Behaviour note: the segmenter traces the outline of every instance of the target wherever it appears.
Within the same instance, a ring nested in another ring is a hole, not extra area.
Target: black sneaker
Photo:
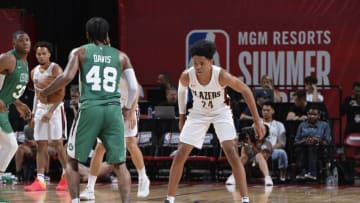
[[[168,200],[164,200],[164,203],[170,203],[170,201]]]

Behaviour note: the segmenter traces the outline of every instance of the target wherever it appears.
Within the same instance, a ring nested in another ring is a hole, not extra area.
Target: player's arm
[[[36,88],[34,88],[35,90],[34,98],[33,99],[33,103],[32,114],[31,118],[34,118],[35,113],[37,108],[38,100],[37,95]],[[33,68],[30,75],[31,79],[33,82],[34,87],[36,87],[37,84],[35,83],[34,76],[35,68]],[[33,124],[32,125],[31,123],[32,127],[34,127]]]
[[[40,91],[40,95],[43,96],[47,96],[51,94],[64,87],[71,82],[76,75],[77,71],[78,71],[80,66],[81,60],[85,58],[85,49],[82,47],[72,50],[69,55],[69,59],[64,72],[58,75],[54,81],[48,86]]]
[[[0,74],[4,74],[6,75],[12,72],[14,69],[16,65],[16,59],[13,54],[8,53],[4,53],[0,55]]]
[[[124,79],[127,81],[128,87],[128,96],[126,104],[123,106],[127,109],[131,109],[136,99],[138,92],[137,94],[138,87],[138,83],[136,78],[134,69],[131,63],[129,57],[123,52],[121,52],[119,53],[120,63],[123,70],[122,74],[124,75]]]
[[[178,90],[178,100],[179,118],[179,129],[181,130],[184,125],[186,118],[186,112],[187,94],[187,89],[189,85],[189,75],[187,71],[184,71],[181,75],[179,79]]]
[[[16,65],[16,61],[15,57],[11,54],[7,53],[4,53],[0,55],[0,74],[2,74],[6,75],[12,72],[14,68]],[[8,109],[7,108],[5,104],[0,97],[0,112],[4,112]],[[3,77],[2,75],[1,77]]]
[[[244,99],[248,106],[250,111],[253,118],[256,134],[260,136],[259,137],[261,140],[264,136],[266,131],[261,118],[260,117],[258,112],[253,94],[250,88],[244,83],[240,80],[223,69],[222,68],[219,77],[219,81],[220,85],[224,86],[228,86],[240,93],[241,93],[244,98]]]

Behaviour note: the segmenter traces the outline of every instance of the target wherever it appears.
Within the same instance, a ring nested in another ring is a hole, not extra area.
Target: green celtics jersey
[[[7,106],[12,103],[17,99],[21,97],[25,90],[29,80],[28,65],[27,63],[23,63],[18,54],[14,49],[10,52],[15,56],[16,60],[16,65],[14,70],[11,74],[7,75],[0,75],[0,97],[4,102]]]
[[[120,65],[119,51],[118,50],[107,45],[96,45],[91,43],[83,46],[85,49],[86,58],[80,69],[80,105],[80,109],[84,109],[92,106],[105,104],[112,102],[120,102],[120,96],[119,85],[122,69]]]

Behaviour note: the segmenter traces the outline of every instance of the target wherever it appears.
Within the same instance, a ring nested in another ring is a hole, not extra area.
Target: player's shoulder
[[[16,57],[15,56],[12,52],[13,51],[7,51],[9,52],[1,53],[0,56],[0,60],[3,61],[16,61]]]

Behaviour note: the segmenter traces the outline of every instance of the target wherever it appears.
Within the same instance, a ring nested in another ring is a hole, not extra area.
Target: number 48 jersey
[[[107,45],[96,45],[92,43],[83,46],[85,49],[86,58],[80,69],[80,109],[84,109],[93,106],[100,105],[112,102],[119,102],[120,98],[119,83],[122,70],[120,63],[119,50],[116,49]]]

